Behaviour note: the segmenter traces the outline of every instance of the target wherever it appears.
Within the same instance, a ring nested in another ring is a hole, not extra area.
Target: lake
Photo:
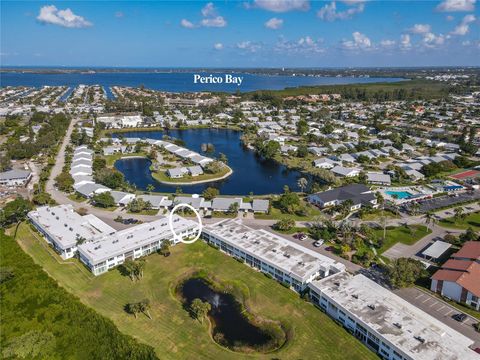
[[[244,147],[240,139],[241,135],[240,131],[225,129],[188,129],[184,130],[156,131],[135,131],[112,135],[116,138],[120,135],[126,137],[132,137],[162,139],[164,134],[183,140],[187,148],[210,157],[217,157],[219,153],[224,153],[228,159],[228,164],[233,170],[233,174],[221,181],[195,185],[181,186],[184,193],[201,194],[204,189],[211,186],[218,188],[222,195],[248,195],[251,191],[256,195],[282,193],[285,184],[294,190],[299,190],[297,182],[302,175],[297,171],[290,171],[284,166],[273,161],[267,161],[260,158],[255,152]],[[136,185],[138,189],[145,190],[148,184],[154,184],[156,192],[174,192],[179,185],[168,185],[160,183],[151,176],[149,168],[150,160],[143,158],[127,158],[116,161],[115,167],[125,175],[126,180]],[[216,149],[214,153],[206,154],[201,152],[202,143],[212,143]]]
[[[0,73],[1,86],[26,86],[41,87],[46,85],[53,86],[67,86],[74,87],[80,84],[91,85],[100,85],[104,87],[109,98],[113,96],[108,88],[112,86],[123,86],[136,87],[143,85],[149,89],[171,92],[190,92],[211,91],[234,92],[238,91],[245,92],[259,90],[278,90],[290,87],[321,85],[333,85],[359,83],[386,82],[396,82],[405,80],[398,78],[372,78],[350,77],[337,77],[275,76],[241,73],[231,73],[236,76],[243,76],[243,81],[241,87],[234,84],[194,84],[193,79],[194,73],[182,73],[178,72],[168,73],[142,72],[98,73],[88,74],[76,73],[54,74],[30,73],[6,73]],[[204,75],[208,75],[211,73],[198,73]]]

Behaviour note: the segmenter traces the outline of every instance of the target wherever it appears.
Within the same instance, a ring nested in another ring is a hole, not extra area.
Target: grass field
[[[397,243],[399,242],[408,245],[412,245],[425,236],[432,232],[423,225],[410,225],[409,228],[402,226],[395,227],[389,229],[387,226],[386,238],[382,246],[378,249],[378,253],[381,254]],[[374,234],[379,238],[383,238],[383,229],[376,229]]]
[[[476,231],[480,231],[480,213],[476,212],[477,213],[471,213],[467,215],[464,219],[456,219],[452,217],[450,218],[442,219],[438,224],[444,227],[456,229],[463,229],[465,230],[471,227]]]
[[[313,206],[302,200],[301,202],[308,210],[308,216],[301,216],[294,214],[290,214],[282,213],[280,209],[274,207],[275,203],[273,201],[269,214],[256,214],[254,215],[256,219],[269,219],[278,220],[286,218],[290,218],[296,221],[305,221],[312,220],[316,216],[320,215],[321,211],[317,207]]]
[[[314,306],[300,299],[298,295],[270,279],[199,241],[192,245],[181,245],[172,247],[172,256],[165,258],[155,254],[148,257],[143,279],[136,283],[121,275],[116,269],[96,278],[76,260],[63,261],[47,246],[45,241],[32,231],[28,225],[22,224],[19,229],[17,239],[22,248],[55,279],[70,292],[79,297],[82,302],[112,320],[123,333],[130,335],[147,344],[153,346],[161,359],[319,359],[377,359],[376,355],[371,352],[362,344]],[[220,281],[233,282],[249,290],[249,299],[247,304],[251,312],[257,315],[289,324],[293,329],[293,339],[276,353],[250,355],[234,353],[219,346],[210,337],[207,326],[191,319],[178,300],[174,297],[173,290],[176,281],[190,271],[202,269],[213,273]],[[153,321],[142,315],[137,319],[123,311],[123,306],[129,302],[138,301],[144,298],[149,298],[152,306],[151,312]]]

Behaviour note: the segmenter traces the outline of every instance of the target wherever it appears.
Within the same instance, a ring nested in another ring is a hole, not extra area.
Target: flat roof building
[[[78,246],[78,250],[81,261],[91,270],[94,275],[98,275],[105,272],[129,259],[135,259],[149,254],[159,249],[162,242],[166,240],[171,241],[174,245],[177,241],[174,237],[170,228],[168,218],[162,218],[149,223],[145,223],[123,230],[97,237],[92,241],[84,243]],[[172,219],[175,234],[184,238],[194,235],[197,231],[198,225],[195,221],[190,220],[174,215]]]
[[[269,274],[278,281],[287,284],[297,291],[303,291],[309,282],[317,278],[328,276],[333,273],[345,271],[345,266],[338,262],[279,236],[262,229],[256,230],[242,224],[240,220],[227,219],[203,228],[203,236],[206,241],[219,247],[221,251],[244,261],[249,265],[265,273]]]
[[[35,210],[28,213],[28,217],[37,230],[44,235],[47,241],[52,244],[55,250],[65,259],[73,257],[77,249],[77,242],[88,241],[99,235],[114,233],[114,229],[93,215],[82,216],[73,210],[72,204],[62,205],[52,207],[48,206],[40,207]]]
[[[355,336],[383,358],[393,360],[459,360],[476,360],[479,356],[469,347],[475,342],[453,329],[361,274],[354,276],[348,273],[343,272],[318,281],[314,281],[309,284],[312,302],[341,324]]]

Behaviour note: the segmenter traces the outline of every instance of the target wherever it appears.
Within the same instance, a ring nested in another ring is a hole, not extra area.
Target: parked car
[[[299,240],[302,241],[306,240],[309,237],[304,233],[298,233],[293,236],[294,238]]]
[[[334,251],[334,247],[330,246],[329,246],[324,249],[327,251],[332,251],[330,252]]]
[[[459,322],[463,322],[467,319],[467,315],[463,313],[458,313],[454,315],[453,314],[453,319]]]
[[[322,244],[323,246],[324,240],[320,239],[320,240],[315,241],[313,245],[316,247],[320,247]]]

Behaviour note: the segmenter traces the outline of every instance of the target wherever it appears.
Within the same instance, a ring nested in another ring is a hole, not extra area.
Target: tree
[[[32,210],[33,207],[31,202],[27,200],[20,196],[18,196],[15,200],[8,202],[0,211],[0,226],[3,228],[19,222],[24,220],[28,212]]]
[[[479,239],[479,238],[478,234],[474,231],[472,227],[469,227],[465,232],[465,233],[460,234],[459,239],[461,243],[463,243],[469,241],[478,241]]]
[[[199,298],[195,298],[192,302],[190,306],[190,309],[194,317],[199,320],[203,323],[203,320],[211,309],[211,307],[210,303],[206,302],[204,302],[200,299]]]
[[[205,199],[205,200],[210,201],[219,195],[219,191],[217,188],[211,187],[209,187],[205,189],[202,194]]]
[[[296,127],[297,135],[301,136],[305,134],[308,131],[309,127],[307,122],[303,119],[302,119],[298,121]]]
[[[430,223],[433,227],[437,221],[435,216],[434,213],[429,211],[424,215],[425,221],[426,225],[427,223],[427,228],[430,229]]]
[[[274,229],[276,229],[282,231],[289,231],[295,226],[295,222],[293,219],[289,218],[283,218],[273,225]]]
[[[297,182],[298,187],[300,188],[302,192],[305,192],[305,190],[308,185],[308,180],[306,178],[302,177],[303,178],[300,178]]]
[[[73,190],[74,180],[71,175],[67,172],[61,172],[55,179],[55,186],[61,191],[67,192],[71,192]]]
[[[304,158],[308,155],[308,149],[306,145],[301,145],[297,147],[296,155],[297,157]]]
[[[238,202],[235,202],[231,204],[230,205],[228,209],[228,213],[230,214],[234,214],[238,213],[239,209],[239,205]]]
[[[152,184],[148,184],[146,187],[147,192],[152,193],[155,188],[156,187]]]
[[[297,210],[300,204],[300,200],[299,195],[295,193],[288,190],[283,193],[280,197],[277,203],[279,208],[283,213],[287,213],[292,214]]]
[[[280,150],[280,144],[275,141],[271,140],[262,146],[259,152],[261,156],[262,156],[266,159],[272,159],[277,155]]]
[[[224,167],[224,163],[223,163],[219,161],[211,161],[206,164],[204,169],[206,173],[214,174],[222,171]]]
[[[128,313],[133,314],[137,319],[137,314],[142,311],[141,310],[139,304],[140,303],[127,303],[125,306],[125,311]]]
[[[94,205],[99,207],[106,208],[114,207],[116,205],[115,201],[113,197],[109,191],[105,192],[99,193],[98,194],[94,194],[92,198],[92,201]]]
[[[221,162],[225,164],[229,163],[228,162],[228,159],[226,155],[224,153],[220,153],[218,159]]]
[[[136,213],[138,213],[145,210],[149,210],[153,207],[149,201],[146,201],[141,198],[135,198],[127,205],[127,209],[131,212]]]
[[[397,288],[409,287],[413,285],[420,277],[425,276],[426,272],[424,266],[420,261],[410,258],[399,258],[394,260],[388,270],[388,273],[390,280],[391,285]]]
[[[95,173],[95,180],[99,183],[104,185],[110,188],[114,189],[123,187],[125,184],[124,175],[119,171],[115,169],[103,168]]]
[[[135,280],[135,264],[133,260],[127,260],[121,265],[121,269],[125,275],[129,276],[132,281],[134,282]]]
[[[464,213],[464,208],[462,207],[458,207],[454,209],[454,217],[455,221],[457,221],[463,219],[464,219],[465,214]]]
[[[149,311],[150,309],[150,303],[149,299],[144,299],[138,303],[138,307],[140,311],[144,313],[149,319],[153,319],[152,318]]]
[[[159,252],[162,255],[166,257],[167,257],[171,254],[170,250],[170,246],[171,244],[169,240],[163,240],[160,247]]]

